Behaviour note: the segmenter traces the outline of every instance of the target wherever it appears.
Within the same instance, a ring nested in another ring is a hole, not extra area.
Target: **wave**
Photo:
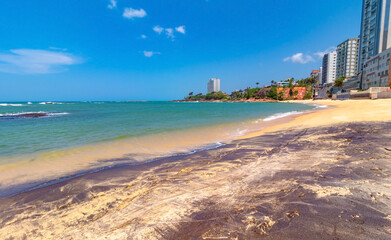
[[[292,115],[296,115],[304,113],[302,112],[296,111],[292,111],[290,112],[282,113],[278,113],[270,116],[263,119],[263,121],[271,121],[277,119],[286,117]]]
[[[45,105],[57,105],[64,104],[66,103],[56,102],[42,102],[38,104]]]
[[[70,113],[64,112],[45,112],[42,111],[38,112],[26,112],[10,113],[0,114],[0,118],[14,119],[17,118],[35,118],[48,117],[64,115],[68,114]]]
[[[23,104],[16,104],[4,103],[0,103],[0,106],[23,106]]]

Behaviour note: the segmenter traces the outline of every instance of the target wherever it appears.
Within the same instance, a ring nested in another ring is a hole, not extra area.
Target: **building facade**
[[[336,78],[344,77],[349,78],[354,77],[357,75],[358,63],[358,54],[359,42],[359,38],[351,38],[338,45],[337,50],[337,61],[336,74]]]
[[[322,84],[331,83],[332,83],[335,81],[336,77],[336,68],[337,52],[335,51],[332,52],[324,55],[323,59],[322,72]]]
[[[362,77],[362,89],[367,89],[373,87],[386,87],[391,85],[391,79],[390,58],[391,48],[388,49],[366,61],[363,66]]]
[[[316,85],[321,85],[322,83],[322,67],[320,67],[318,74],[314,77],[316,77]]]
[[[319,70],[312,70],[310,77],[311,75],[311,77],[315,77],[319,74]]]
[[[390,12],[391,7],[390,0],[363,0],[362,11],[361,31],[360,38],[358,70],[359,73],[363,68],[364,63],[370,58],[382,52],[391,47],[391,31],[389,31],[389,27],[391,23]]]
[[[211,78],[208,83],[207,86],[207,92],[210,93],[215,92],[219,92],[220,90],[220,79],[216,78]]]

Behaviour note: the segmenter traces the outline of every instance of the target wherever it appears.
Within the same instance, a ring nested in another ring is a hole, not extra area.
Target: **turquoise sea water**
[[[0,156],[5,156],[29,153],[45,150],[50,150],[90,143],[135,137],[186,128],[227,123],[260,118],[278,113],[307,110],[312,107],[300,104],[266,103],[181,103],[159,102],[98,102],[92,103],[76,102],[61,104],[17,103],[13,106],[0,106]],[[17,113],[31,113],[33,112],[42,112],[52,114],[51,116],[38,118],[18,117]]]
[[[92,168],[96,165],[103,166],[101,161],[92,160],[92,152],[102,160],[110,157],[110,151],[119,155],[112,158],[131,154],[146,153],[159,149],[159,154],[164,153],[163,148],[174,149],[176,145],[185,144],[188,150],[193,143],[198,147],[204,144],[210,144],[219,139],[219,135],[224,131],[224,124],[235,130],[236,124],[242,124],[240,131],[245,130],[243,123],[261,120],[277,114],[292,112],[298,112],[314,108],[310,105],[278,103],[184,103],[162,102],[65,102],[53,104],[33,103],[9,103],[0,103],[0,197],[2,189],[9,188],[11,183],[20,184],[50,180],[59,177],[87,168]],[[7,179],[1,177],[1,171],[7,171]],[[164,136],[158,138],[153,140],[153,136]],[[156,141],[148,147],[148,142]],[[116,161],[112,161],[109,165],[115,165]],[[188,139],[201,139],[192,142]],[[226,136],[220,140],[228,140]],[[71,149],[81,148],[76,151]],[[181,138],[187,134],[187,138]],[[46,176],[47,171],[51,173]],[[94,149],[94,145],[99,146]]]

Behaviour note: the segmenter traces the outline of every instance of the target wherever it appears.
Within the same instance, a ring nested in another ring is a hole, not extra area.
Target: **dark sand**
[[[192,155],[173,157],[147,164],[110,169],[76,178],[67,181],[0,200],[0,239],[391,239],[391,123],[349,123],[318,128],[286,130],[248,139],[238,140],[220,148],[196,153]]]

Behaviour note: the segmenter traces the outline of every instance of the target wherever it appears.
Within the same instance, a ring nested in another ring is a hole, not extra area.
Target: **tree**
[[[278,100],[277,89],[277,87],[276,86],[272,86],[268,92],[267,91],[266,97],[270,99]]]
[[[259,82],[256,82],[256,85],[258,89]]]
[[[193,96],[193,92],[191,92],[187,95],[192,96]]]
[[[312,86],[309,87],[305,90],[307,91],[303,97],[303,99],[312,99],[313,94],[313,90]]]
[[[302,79],[297,82],[298,84],[298,86],[303,87],[305,87],[311,85],[311,86],[315,84],[316,82],[316,78],[314,77],[310,77],[308,78]]]
[[[255,98],[259,99],[263,99],[267,97],[268,93],[268,92],[271,90],[266,88],[262,88],[255,94]]]
[[[343,86],[343,82],[345,79],[345,77],[341,77],[337,79],[336,79],[334,83],[334,86],[337,87],[342,88]]]
[[[278,92],[278,99],[276,99],[281,101],[284,100],[285,90],[285,88],[282,89],[282,90]]]
[[[243,98],[243,94],[239,91],[236,91],[231,93],[231,98],[234,99],[242,99]]]
[[[208,100],[218,100],[227,99],[227,96],[223,93],[220,91],[221,92],[216,92],[210,93],[206,95],[205,94],[205,99]]]

